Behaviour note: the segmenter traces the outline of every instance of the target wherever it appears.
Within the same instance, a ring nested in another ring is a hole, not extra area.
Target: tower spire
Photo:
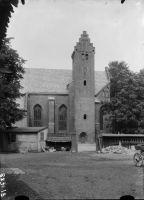
[[[95,48],[94,48],[92,43],[90,43],[89,35],[88,35],[86,31],[82,31],[84,32],[82,33],[80,39],[79,37],[79,42],[77,42],[75,47],[74,48],[75,51],[84,52],[88,52],[86,53],[91,52],[95,52]]]

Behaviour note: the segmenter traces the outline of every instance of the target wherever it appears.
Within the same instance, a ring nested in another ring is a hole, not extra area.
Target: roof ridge
[[[23,68],[26,69],[37,69],[42,70],[40,69],[45,70],[67,70],[71,71],[71,69],[57,69],[45,68]]]
[[[36,69],[41,70],[63,70],[72,71],[72,69],[59,69],[45,68],[23,68],[26,69],[34,69],[38,70]],[[96,72],[104,72],[106,71],[94,70]]]

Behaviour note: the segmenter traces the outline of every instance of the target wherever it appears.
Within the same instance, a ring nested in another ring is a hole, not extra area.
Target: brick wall
[[[70,134],[74,133],[75,129],[74,128],[75,125],[74,124],[75,121],[74,116],[74,82],[72,82],[68,85],[69,97],[68,105],[69,107],[69,132]]]
[[[87,137],[87,142],[94,142],[95,140],[95,101],[94,103],[95,96],[95,92],[94,61],[94,48],[88,37],[87,33],[83,32],[79,41],[75,47],[75,48],[74,52],[72,56],[73,62],[73,70],[74,90],[74,105],[75,129],[76,133],[77,141],[79,141],[79,135],[83,132],[87,133],[88,139]],[[86,119],[84,119],[84,114],[86,114]]]
[[[28,97],[28,125],[29,127],[33,127],[34,125],[34,114],[33,110],[35,105],[37,104],[41,105],[42,109],[42,126],[47,126],[48,124],[48,97],[47,95],[33,94],[29,94]]]
[[[67,109],[67,116],[69,116],[69,100],[68,102],[69,96],[67,94],[63,95],[45,94],[29,94],[28,103],[29,101],[29,107],[28,111],[29,119],[29,126],[34,126],[34,114],[33,109],[36,104],[38,104],[42,106],[42,126],[48,126],[49,118],[49,110],[48,101],[48,97],[53,97],[54,99],[54,130],[55,134],[57,134],[59,133],[58,118],[58,114],[59,108],[62,104],[66,105]],[[69,133],[69,117],[67,123],[68,131]],[[53,113],[52,114],[53,116]]]
[[[91,98],[78,98],[80,99],[75,99],[75,128],[77,136],[77,141],[79,141],[79,135],[83,132],[85,132],[86,133],[88,137],[88,141],[86,142],[94,142],[95,138],[95,115],[94,100]],[[86,119],[84,119],[84,114],[86,114]]]

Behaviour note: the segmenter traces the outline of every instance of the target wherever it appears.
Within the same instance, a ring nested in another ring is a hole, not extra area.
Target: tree
[[[20,93],[20,88],[22,88],[20,84],[20,80],[23,78],[24,70],[23,65],[25,62],[25,60],[18,56],[20,55],[15,50],[11,48],[10,43],[11,38],[4,40],[0,53],[0,67],[4,67],[12,72],[12,74],[2,73],[0,73],[0,122],[0,129],[4,129],[9,126],[10,126],[17,121],[21,120],[25,115],[23,111],[19,109],[19,105],[20,104],[16,103],[16,99],[21,97],[24,95]]]
[[[143,79],[144,79],[144,69],[140,70],[140,78]]]
[[[109,72],[111,77],[110,88],[111,88],[110,93],[111,98],[115,96],[119,90],[120,89],[117,84],[119,81],[123,81],[126,78],[132,75],[133,74],[129,69],[128,65],[123,61],[120,62],[116,61],[112,61],[111,63],[110,61],[108,68],[109,68]]]
[[[16,0],[0,0],[0,28],[1,26],[0,31],[0,48],[1,50],[1,46],[3,41],[6,36],[7,29],[8,25],[9,22],[11,17],[11,13],[15,12],[14,11],[12,5],[16,7],[18,6],[18,2],[20,1]],[[25,0],[21,0],[22,4],[25,4]]]
[[[138,133],[141,128],[142,130],[143,126],[142,120],[144,117],[144,80],[141,73],[134,73],[129,70],[126,63],[124,62],[113,62],[109,63],[109,69],[111,77],[111,101],[104,104],[103,107],[103,111],[110,114],[110,125],[114,133],[119,133],[117,132],[126,133]]]

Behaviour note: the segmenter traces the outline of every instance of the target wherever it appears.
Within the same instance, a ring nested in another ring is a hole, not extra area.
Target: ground
[[[15,196],[22,195],[26,195],[30,197],[30,199],[118,199],[124,195],[131,195],[138,199],[142,198],[144,193],[143,182],[143,174],[144,170],[143,167],[135,167],[132,159],[133,155],[104,154],[97,154],[94,152],[82,152],[78,153],[62,152],[53,152],[51,153],[31,153],[21,154],[17,153],[9,154],[2,154],[1,157],[2,168],[17,168],[23,171],[24,174],[6,174],[6,187],[7,199],[14,199]]]

